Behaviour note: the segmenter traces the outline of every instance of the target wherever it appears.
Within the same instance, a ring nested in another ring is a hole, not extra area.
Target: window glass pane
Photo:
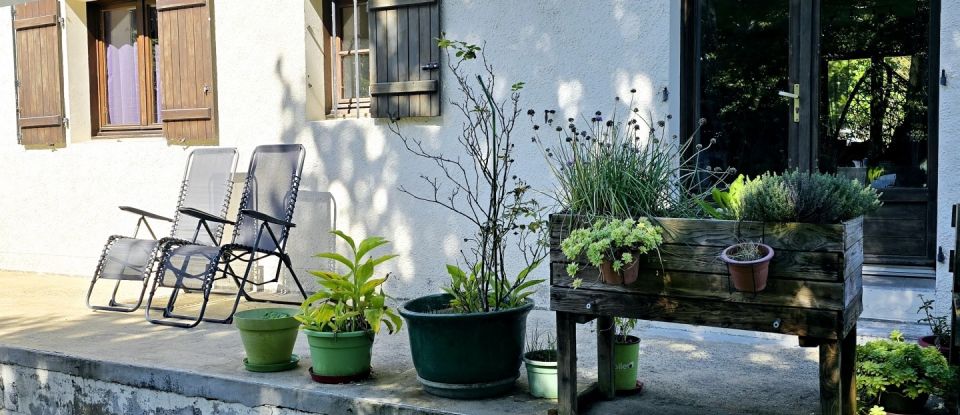
[[[822,54],[820,88],[822,100],[818,167],[823,171],[836,172],[869,182],[872,186],[883,189],[902,187],[927,187],[928,136],[929,32],[930,0],[824,0],[821,5],[821,50]]]
[[[342,99],[348,100],[356,97],[355,90],[356,86],[355,81],[357,79],[355,75],[355,63],[356,55],[350,55],[348,56],[343,56],[341,60],[342,65],[343,83],[343,91],[341,95]],[[360,81],[359,98],[369,98],[369,55],[366,53],[360,53],[359,77]]]
[[[107,123],[116,125],[121,124],[140,124],[140,104],[137,47],[137,39],[138,35],[136,9],[132,7],[112,10],[103,12],[104,41],[106,48],[106,66]]]
[[[150,42],[153,71],[153,89],[155,106],[155,110],[152,122],[157,123],[162,121],[160,113],[162,106],[162,100],[160,70],[160,51],[158,42],[157,25],[157,11],[154,5],[148,5],[146,9],[147,27],[147,37]]]
[[[341,9],[341,18],[342,26],[340,31],[342,42],[342,50],[345,51],[355,49],[354,44],[354,23],[359,25],[357,33],[357,37],[359,42],[359,49],[369,49],[368,25],[368,21],[365,2],[358,3],[359,13],[359,21],[355,23],[352,2],[347,2],[347,6]]]

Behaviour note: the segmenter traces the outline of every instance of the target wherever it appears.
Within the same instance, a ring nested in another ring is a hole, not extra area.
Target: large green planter
[[[617,340],[614,345],[614,386],[616,391],[631,391],[637,388],[638,367],[639,359],[639,347],[640,339],[634,336],[627,336],[625,343]]]
[[[338,333],[316,331],[304,329],[310,347],[312,364],[311,371],[311,376],[315,381],[323,383],[345,383],[364,379],[369,376],[371,364],[371,354],[374,337],[373,331],[362,331]]]
[[[244,364],[248,370],[267,372],[286,370],[295,367],[299,358],[292,354],[297,337],[299,323],[293,316],[297,313],[297,309],[285,308],[260,308],[238,312],[234,316],[234,324],[239,330],[246,354]]]
[[[556,350],[539,350],[525,353],[523,359],[526,370],[531,395],[539,398],[556,399],[558,396],[558,380],[557,355]],[[548,360],[548,355],[552,360]]]
[[[411,352],[418,379],[428,393],[439,396],[457,399],[477,399],[501,395],[512,390],[518,377],[523,352],[527,316],[534,303],[528,299],[524,305],[513,309],[486,313],[461,314],[445,312],[452,297],[445,293],[417,298],[404,304],[399,311],[406,321],[410,340]]]

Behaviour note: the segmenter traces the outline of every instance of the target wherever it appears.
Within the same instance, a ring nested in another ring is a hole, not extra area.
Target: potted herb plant
[[[925,316],[916,322],[928,325],[931,331],[931,335],[921,337],[918,341],[919,345],[923,347],[936,347],[945,357],[949,357],[951,346],[950,342],[951,330],[946,316],[936,316],[932,315],[934,299],[926,300],[921,293],[920,297],[922,304],[918,309],[918,313],[924,313]]]
[[[728,247],[721,252],[720,258],[728,267],[731,282],[736,290],[746,292],[760,292],[766,288],[770,262],[774,255],[774,250],[768,245],[756,242],[742,242]]]
[[[297,338],[299,322],[295,317],[297,310],[290,308],[258,308],[237,312],[234,317],[234,323],[240,334],[246,354],[243,362],[247,370],[257,372],[273,372],[287,370],[296,367],[300,357],[292,353]]]
[[[662,229],[651,224],[649,220],[643,218],[639,219],[599,219],[589,228],[574,229],[561,243],[561,249],[565,256],[572,261],[585,254],[590,265],[599,268],[602,281],[608,284],[629,285],[636,281],[638,274],[640,257],[657,248],[662,242]],[[576,279],[580,264],[571,262],[567,267],[568,275]]]
[[[381,288],[390,276],[376,277],[374,267],[398,256],[391,254],[373,257],[371,251],[389,242],[381,237],[370,237],[357,244],[354,239],[335,229],[334,234],[347,243],[351,251],[351,257],[346,257],[335,252],[321,253],[315,256],[335,261],[346,268],[346,274],[320,270],[311,271],[320,286],[320,290],[305,300],[295,318],[301,323],[310,345],[312,365],[309,373],[315,381],[323,383],[344,383],[363,379],[369,376],[371,364],[371,352],[375,336],[385,325],[391,335],[401,328],[402,321],[395,311],[386,305],[387,296]]]
[[[935,348],[923,348],[918,345],[904,342],[902,334],[894,330],[889,339],[872,341],[857,347],[857,357],[856,372],[858,398],[861,403],[870,405],[875,404],[890,412],[902,414],[920,414],[930,395],[945,396],[951,389],[955,380],[954,370],[949,366],[945,358]]]
[[[638,391],[641,387],[638,381],[639,351],[640,338],[630,334],[635,328],[637,323],[637,319],[625,318],[614,318],[616,332],[614,340],[614,389],[618,391],[623,391],[627,392]]]
[[[530,195],[530,187],[514,174],[514,125],[520,113],[519,100],[522,81],[508,86],[509,96],[498,100],[491,92],[499,89],[492,69],[480,46],[441,38],[438,45],[448,51],[446,63],[461,96],[450,103],[463,118],[463,131],[456,139],[463,154],[435,152],[420,139],[402,132],[399,123],[391,123],[390,128],[412,154],[423,159],[438,170],[437,176],[422,175],[424,189],[400,187],[400,191],[450,211],[475,230],[463,238],[461,265],[447,265],[450,282],[442,294],[425,296],[408,301],[399,309],[407,324],[412,357],[420,382],[428,393],[446,397],[467,399],[488,397],[506,393],[514,387],[522,360],[527,316],[533,305],[533,287],[544,280],[528,278],[546,256],[546,248],[542,240],[542,208]],[[481,73],[473,76],[467,69],[477,62]],[[515,266],[507,258],[518,258],[522,263]]]
[[[548,333],[537,330],[534,331],[532,340],[527,342],[526,351],[523,358],[527,373],[527,377],[531,395],[539,398],[556,399],[558,395],[558,380],[557,361],[558,355],[555,337]]]

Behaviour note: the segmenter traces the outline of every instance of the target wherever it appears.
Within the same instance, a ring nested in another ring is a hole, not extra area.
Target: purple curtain
[[[107,99],[108,124],[140,124],[139,84],[137,58],[137,35],[135,10],[113,10],[105,13],[104,18],[106,51]]]

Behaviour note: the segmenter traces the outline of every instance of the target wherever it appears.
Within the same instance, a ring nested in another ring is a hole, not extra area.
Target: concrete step
[[[919,317],[917,311],[921,303],[920,294],[929,299],[935,297],[936,287],[936,280],[928,277],[904,276],[909,274],[903,274],[899,276],[885,275],[870,275],[865,272],[863,278],[863,302],[864,308],[860,318],[865,319],[903,323],[915,323]]]

